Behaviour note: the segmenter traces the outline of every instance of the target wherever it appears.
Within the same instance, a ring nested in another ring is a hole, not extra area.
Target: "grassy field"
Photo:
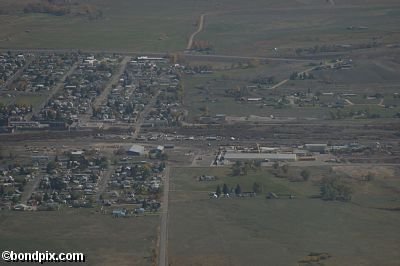
[[[193,26],[195,14],[191,12],[193,4],[185,4],[181,5],[183,1],[166,2],[162,1],[149,2],[118,0],[111,5],[109,1],[97,0],[90,2],[103,12],[103,19],[91,20],[84,16],[57,16],[42,14],[27,14],[15,13],[0,16],[0,21],[2,25],[2,30],[0,34],[0,47],[21,48],[65,48],[111,50],[146,51],[158,51],[163,52],[178,49],[183,49],[186,43],[186,38],[195,27]]]
[[[109,1],[101,0],[91,0],[87,2],[102,12],[102,18],[91,20],[84,16],[58,16],[42,14],[22,14],[22,3],[14,4],[10,1],[0,2],[0,10],[12,10],[12,12],[4,12],[0,17],[2,28],[0,35],[0,47],[7,48],[63,48],[165,52],[184,49],[190,33],[195,31],[197,19],[201,13],[207,13],[205,29],[197,38],[210,41],[216,53],[256,55],[274,55],[273,48],[278,46],[285,53],[296,47],[312,47],[317,44],[332,43],[336,44],[368,42],[378,35],[381,42],[388,43],[398,40],[397,26],[399,22],[399,5],[394,1],[370,1],[366,4],[356,0],[331,6],[326,1],[308,0],[297,1],[291,0],[280,1],[276,0],[265,1],[257,0],[250,3],[237,0],[207,1],[196,1],[174,0],[168,2],[159,0],[147,2],[140,1],[116,0],[111,6]],[[369,26],[367,31],[346,31],[347,26]]]
[[[354,203],[326,202],[319,199],[312,199],[307,197],[318,193],[319,189],[315,182],[319,177],[330,174],[327,168],[310,168],[311,182],[289,182],[285,179],[272,177],[270,171],[255,172],[243,177],[229,177],[229,170],[221,168],[190,168],[177,168],[172,172],[170,202],[169,263],[177,265],[299,265],[298,262],[311,252],[328,252],[332,258],[322,261],[323,265],[397,265],[400,258],[400,253],[397,248],[400,244],[398,223],[400,219],[398,212],[375,209],[370,207],[371,200],[367,201],[368,195],[374,195],[372,201],[384,204],[399,198],[394,191],[389,193],[390,188],[382,189],[390,183],[395,181],[395,177],[375,181],[369,184],[369,189],[361,189],[362,186],[355,182],[353,187],[356,191]],[[212,200],[208,199],[207,191],[214,191],[217,184],[226,183],[231,186],[237,183],[242,184],[242,190],[249,190],[255,180],[263,184],[264,192],[271,191],[278,193],[294,193],[297,199],[289,199],[267,200],[262,194],[254,199],[226,199]],[[198,182],[194,177],[202,174],[216,175],[220,179],[215,182]],[[300,169],[290,169],[289,174],[296,174]]]
[[[205,30],[197,38],[208,40],[214,45],[216,53],[231,54],[240,54],[243,50],[248,54],[261,55],[259,54],[274,55],[282,53],[287,54],[293,53],[295,47],[312,47],[325,44],[354,44],[371,42],[375,36],[380,35],[379,41],[388,42],[395,42],[399,38],[398,34],[393,34],[399,22],[399,17],[395,15],[400,6],[374,6],[373,4],[358,6],[345,5],[338,5],[334,7],[330,7],[328,2],[325,6],[323,1],[309,1],[301,5],[299,0],[297,6],[294,1],[281,8],[273,8],[263,5],[249,5],[245,8],[236,11],[230,10],[207,16]],[[364,31],[352,31],[345,29],[353,25],[361,25],[369,28]],[[276,53],[273,48],[281,50]]]
[[[102,215],[91,210],[75,209],[66,209],[61,211],[49,212],[18,212],[0,211],[0,250],[12,250],[22,252],[34,251],[67,252],[83,252],[86,256],[86,265],[152,265],[151,258],[156,245],[159,216],[138,217],[126,219],[122,218],[116,219],[108,215]]]

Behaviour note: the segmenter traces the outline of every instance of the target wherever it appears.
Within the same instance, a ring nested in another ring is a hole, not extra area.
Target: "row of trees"
[[[261,165],[261,161],[251,161],[243,163],[240,161],[236,161],[234,165],[232,167],[232,175],[234,176],[247,175],[248,171],[251,170],[256,170],[260,169]]]
[[[315,79],[314,75],[311,73],[303,73],[293,72],[290,76],[290,80],[298,80],[296,79],[302,80],[311,79]]]
[[[251,81],[252,83],[265,85],[274,84],[276,83],[276,78],[273,76],[258,76]]]
[[[275,162],[273,165],[274,173],[276,176],[281,177],[285,177],[288,175],[289,171],[289,166],[288,164],[284,164],[281,166],[280,167],[278,162]],[[308,181],[311,175],[310,171],[306,169],[304,169],[300,172],[300,176],[303,181]],[[299,181],[299,179],[297,178],[292,179],[292,181]]]
[[[231,193],[236,193],[234,194],[239,195],[242,193],[242,189],[240,185],[238,183],[234,189],[233,188],[229,188],[227,184],[224,183],[222,187],[222,189],[220,185],[217,186],[215,194],[216,194],[219,198],[221,194],[225,194],[224,195]],[[252,187],[253,191],[253,192],[258,193],[262,192],[262,186],[260,183],[256,182],[254,182]]]

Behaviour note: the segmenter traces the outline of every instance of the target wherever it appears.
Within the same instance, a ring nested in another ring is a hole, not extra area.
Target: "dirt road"
[[[204,15],[203,13],[200,17],[199,21],[198,28],[195,32],[192,33],[190,37],[187,45],[186,50],[190,50],[192,48],[194,37],[203,30],[204,24],[205,13]]]
[[[303,71],[298,73],[298,75],[302,75],[307,74],[317,68],[321,66],[314,66],[312,67],[311,67]],[[286,79],[282,81],[269,88],[270,89],[275,89],[283,85],[289,81],[289,79]],[[331,67],[335,64],[333,63],[326,63],[322,65],[325,66],[329,66]]]

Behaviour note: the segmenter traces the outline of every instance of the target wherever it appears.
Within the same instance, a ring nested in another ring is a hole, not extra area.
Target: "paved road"
[[[149,103],[139,115],[139,116],[136,122],[135,129],[133,136],[133,139],[135,139],[139,136],[140,130],[145,118],[148,114],[156,102],[157,98],[161,91],[162,90],[158,90],[156,94],[152,97]]]
[[[30,198],[32,194],[36,189],[39,185],[41,180],[41,175],[39,175],[35,174],[34,180],[30,181],[25,188],[21,196],[21,202],[25,204],[27,204],[27,202]]]
[[[131,57],[129,56],[125,56],[121,62],[120,65],[119,70],[115,73],[113,75],[108,83],[102,92],[95,100],[93,103],[93,107],[98,107],[104,102],[111,91],[113,85],[117,84],[120,78],[120,77],[124,72],[127,66],[127,64],[131,59]]]
[[[101,175],[101,179],[98,184],[97,199],[98,200],[100,200],[100,196],[103,194],[107,187],[107,184],[110,179],[112,174],[114,173],[115,167],[113,164],[112,166],[110,162],[109,165],[108,169],[104,171]]]
[[[205,14],[202,14],[200,17],[199,21],[198,28],[195,32],[192,33],[189,39],[186,49],[188,50],[192,49],[193,41],[195,36],[203,30],[204,24],[204,20]]]
[[[170,166],[165,167],[165,173],[163,197],[163,201],[161,219],[160,233],[159,252],[159,261],[158,265],[161,266],[168,266],[168,214],[169,192],[169,184]]]

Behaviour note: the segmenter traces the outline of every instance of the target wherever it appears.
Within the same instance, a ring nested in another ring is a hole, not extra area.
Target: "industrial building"
[[[226,160],[233,161],[248,160],[252,160],[273,161],[295,161],[298,159],[297,158],[296,154],[288,153],[289,154],[283,153],[243,153],[231,152],[227,152],[224,156],[225,161]]]
[[[139,145],[135,144],[134,144],[128,149],[127,153],[128,155],[137,156],[143,155],[145,150],[144,146]]]
[[[324,153],[328,150],[328,145],[326,144],[305,144],[305,149],[311,152],[315,152]]]

